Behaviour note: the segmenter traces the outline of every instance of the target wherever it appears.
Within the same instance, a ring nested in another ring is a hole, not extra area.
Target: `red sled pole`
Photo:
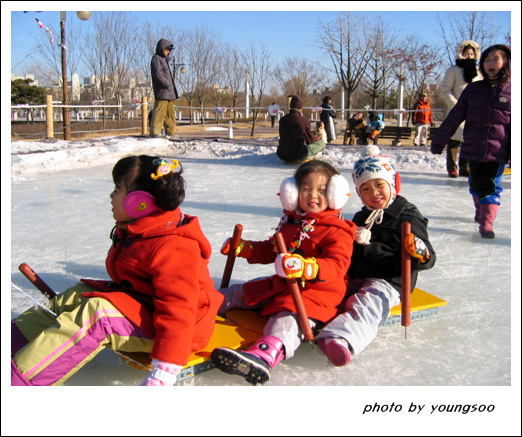
[[[402,225],[402,263],[401,280],[402,284],[401,291],[401,325],[405,327],[405,338],[407,338],[407,327],[410,326],[411,320],[411,256],[406,252],[405,239],[406,235],[411,234],[411,224],[405,221]]]
[[[239,244],[240,244],[243,228],[241,224],[236,224],[233,233],[230,244],[230,251],[229,251],[221,283],[220,288],[224,288],[228,287],[236,257],[235,252]]]
[[[19,267],[19,269],[36,288],[50,300],[58,294],[48,286],[26,263],[22,263]]]
[[[287,279],[287,283],[290,289],[296,310],[299,323],[304,336],[305,341],[313,342],[314,337],[302,299],[301,293],[296,279],[291,278]],[[279,254],[287,252],[285,242],[281,234],[279,232],[275,235],[276,239],[277,250]]]

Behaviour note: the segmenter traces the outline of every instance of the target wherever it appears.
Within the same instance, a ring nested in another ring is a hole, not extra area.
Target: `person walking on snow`
[[[465,122],[461,152],[461,156],[469,160],[470,172],[468,183],[475,207],[475,220],[479,225],[479,232],[482,238],[494,238],[493,224],[496,218],[500,203],[500,194],[503,190],[501,182],[505,166],[511,160],[511,70],[510,66],[511,50],[506,45],[497,44],[486,49],[480,57],[479,68],[484,79],[467,85],[456,104],[441,125],[431,143],[431,152],[439,155],[464,120]]]

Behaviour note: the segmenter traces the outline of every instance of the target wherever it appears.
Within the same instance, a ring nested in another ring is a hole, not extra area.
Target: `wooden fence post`
[[[47,130],[46,137],[49,138],[54,138],[54,117],[52,99],[52,95],[46,95],[46,126]]]

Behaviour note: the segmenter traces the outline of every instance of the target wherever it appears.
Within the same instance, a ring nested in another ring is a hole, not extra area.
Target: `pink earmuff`
[[[126,195],[123,203],[123,207],[128,216],[134,219],[140,218],[150,214],[161,209],[155,204],[155,197],[145,191],[134,191]]]

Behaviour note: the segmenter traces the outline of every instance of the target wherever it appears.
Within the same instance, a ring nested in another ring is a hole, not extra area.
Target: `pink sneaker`
[[[328,338],[324,339],[320,339],[317,344],[321,352],[325,354],[330,362],[336,366],[345,366],[350,362],[351,358],[351,354],[348,345],[347,341],[342,338]]]

